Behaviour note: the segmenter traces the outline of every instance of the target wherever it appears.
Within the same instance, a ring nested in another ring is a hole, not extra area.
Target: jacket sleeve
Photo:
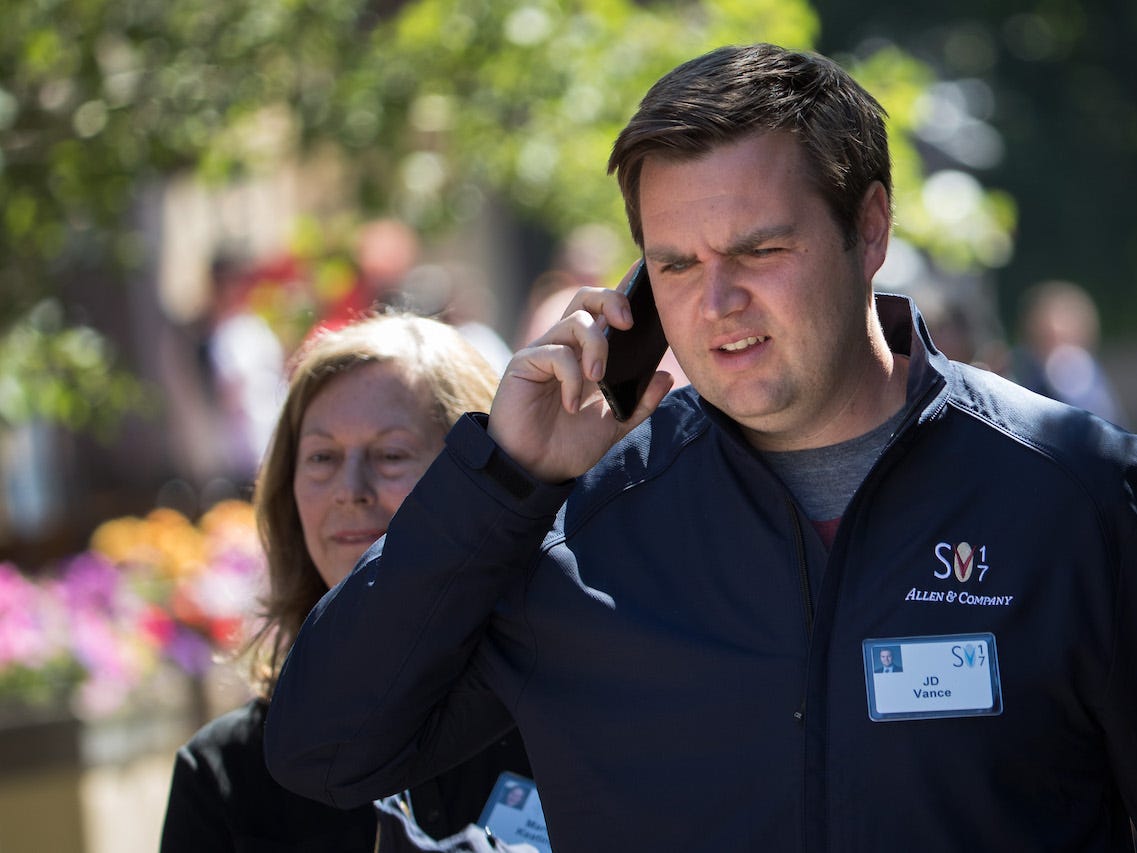
[[[1112,629],[1114,639],[1103,711],[1103,727],[1114,771],[1130,818],[1137,822],[1137,439],[1129,436],[1129,463],[1126,467],[1120,526],[1121,534],[1118,548],[1119,566],[1113,597],[1115,605]]]
[[[511,584],[521,583],[572,484],[546,486],[531,479],[503,454],[484,431],[484,416],[467,416],[450,431],[445,448],[394,516],[386,537],[370,549],[350,576],[321,600],[304,624],[284,666],[271,703],[265,730],[266,761],[273,777],[288,789],[345,809],[401,791],[465,759],[513,725],[505,705],[490,691],[475,662],[496,602]]]

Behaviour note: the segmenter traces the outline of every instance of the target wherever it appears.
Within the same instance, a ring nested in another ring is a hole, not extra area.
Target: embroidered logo
[[[933,576],[939,581],[948,581],[954,577],[956,583],[966,586],[961,590],[954,584],[947,584],[951,588],[925,589],[913,586],[905,596],[905,601],[928,602],[986,607],[1001,607],[1010,606],[1015,598],[1014,594],[977,594],[971,591],[975,584],[983,584],[990,567],[986,545],[973,545],[965,541],[957,544],[939,542],[934,546],[933,554],[940,567],[933,570]]]
[[[933,572],[936,578],[943,580],[954,575],[957,581],[964,583],[970,580],[975,571],[979,571],[978,582],[982,583],[990,566],[987,562],[987,549],[985,545],[974,547],[966,541],[954,546],[950,543],[940,542],[935,547],[935,557],[945,568]]]

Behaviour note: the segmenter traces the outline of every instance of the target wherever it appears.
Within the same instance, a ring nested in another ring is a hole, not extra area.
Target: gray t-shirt
[[[840,519],[852,497],[902,421],[904,409],[867,434],[831,446],[794,451],[762,453],[764,458],[794,496],[812,522],[825,522]]]

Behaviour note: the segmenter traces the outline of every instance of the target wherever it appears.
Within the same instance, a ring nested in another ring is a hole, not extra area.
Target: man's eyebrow
[[[726,246],[726,255],[739,255],[748,253],[770,241],[781,239],[793,233],[795,229],[790,223],[782,225],[759,227],[732,239]],[[687,265],[697,261],[696,255],[665,247],[657,247],[645,251],[645,256],[648,260],[661,266],[674,265]]]
[[[678,264],[688,264],[694,262],[696,259],[695,255],[668,248],[657,248],[655,249],[645,250],[645,259],[662,266]]]
[[[793,226],[789,224],[761,227],[734,238],[727,246],[726,254],[731,255],[744,254],[772,240],[781,239],[793,232]]]

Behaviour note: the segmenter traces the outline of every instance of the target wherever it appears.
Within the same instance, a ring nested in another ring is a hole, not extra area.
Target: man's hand
[[[584,287],[575,295],[560,321],[536,341],[516,353],[507,367],[490,412],[488,433],[510,457],[537,479],[554,484],[584,474],[613,445],[653,411],[672,386],[674,378],[666,371],[658,371],[631,417],[623,422],[616,420],[596,384],[604,373],[609,346],[603,332],[608,324],[624,330],[633,325],[627,299],[621,291],[630,275],[629,271],[619,291],[600,287]]]

